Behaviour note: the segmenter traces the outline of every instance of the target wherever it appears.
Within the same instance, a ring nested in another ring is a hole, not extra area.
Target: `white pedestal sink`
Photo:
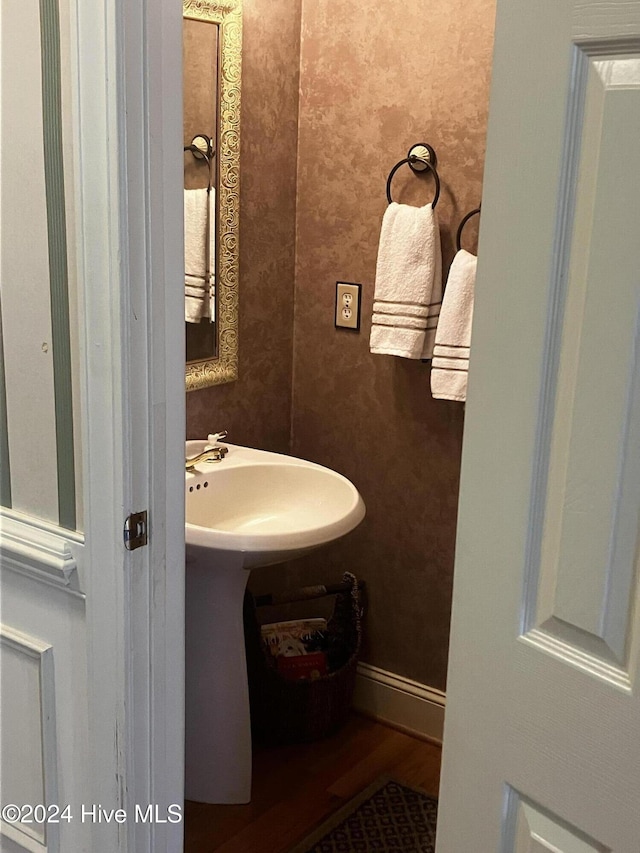
[[[230,450],[222,461],[199,463],[193,472],[186,472],[186,799],[212,803],[248,803],[251,795],[251,738],[243,624],[243,599],[250,569],[288,560],[346,535],[364,519],[365,505],[352,483],[340,474],[310,462],[283,455],[225,444]],[[203,441],[189,441],[186,446],[187,458],[197,455],[208,445]]]

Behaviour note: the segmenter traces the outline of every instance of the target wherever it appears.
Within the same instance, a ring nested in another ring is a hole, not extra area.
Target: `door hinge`
[[[124,530],[124,541],[126,549],[131,551],[148,544],[147,510],[130,514],[125,521]]]

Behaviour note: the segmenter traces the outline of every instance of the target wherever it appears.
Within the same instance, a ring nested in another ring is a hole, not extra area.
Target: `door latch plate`
[[[148,542],[147,511],[133,513],[128,516],[125,522],[124,529],[124,541],[126,549],[131,551],[143,546],[146,546]]]

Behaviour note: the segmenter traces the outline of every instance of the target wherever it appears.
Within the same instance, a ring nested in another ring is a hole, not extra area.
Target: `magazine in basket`
[[[283,677],[294,680],[307,679],[316,679],[327,674],[327,620],[321,617],[315,617],[261,625],[261,636],[263,645],[269,654],[269,660]]]

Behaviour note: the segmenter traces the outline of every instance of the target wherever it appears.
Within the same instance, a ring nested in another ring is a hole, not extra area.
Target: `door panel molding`
[[[27,576],[37,582],[53,585],[73,595],[85,597],[81,589],[78,567],[78,556],[82,552],[84,537],[80,534],[6,508],[0,508],[0,524],[2,528],[2,538],[0,549],[2,566]]]
[[[591,670],[597,675],[603,662],[617,668],[616,680],[622,685],[629,683],[629,660],[640,640],[631,630],[638,583],[638,516],[640,509],[640,354],[638,348],[640,321],[634,272],[640,263],[640,253],[624,225],[640,219],[640,179],[634,177],[635,154],[640,133],[640,40],[623,38],[574,45],[566,119],[565,141],[560,165],[559,198],[546,335],[543,392],[538,427],[524,583],[522,634],[536,631],[536,646],[543,631],[559,640],[546,646],[566,652],[572,644],[582,665],[591,657]]]
[[[537,803],[523,796],[512,787],[507,786],[507,814],[503,838],[502,853],[612,853],[611,849],[586,835]]]
[[[58,748],[56,731],[55,688],[53,657],[53,646],[33,636],[21,632],[5,624],[0,624],[0,646],[26,660],[20,680],[26,682],[35,677],[37,683],[31,685],[31,691],[38,694],[39,717],[37,731],[28,732],[28,740],[32,749],[34,742],[41,744],[38,752],[41,769],[41,795],[30,805],[59,805],[57,793],[57,764]],[[22,850],[40,853],[59,853],[59,826],[55,823],[11,824],[0,820],[0,834]],[[9,729],[8,740],[24,741],[27,733],[23,731],[12,733]],[[16,799],[15,794],[5,789],[3,799],[5,804]],[[7,716],[6,709],[3,715],[3,742],[7,735]],[[5,768],[5,772],[17,772],[13,762]],[[9,697],[13,692],[7,684],[3,684],[3,693],[6,689]],[[7,675],[7,668],[3,667],[3,682]]]
[[[2,506],[10,507],[12,503],[11,488],[10,459],[8,437],[8,429],[4,349],[2,325],[2,308],[0,304],[0,502]]]
[[[597,639],[590,635],[583,635],[578,642],[579,630],[562,623],[558,620],[551,620],[542,630],[534,629],[519,638],[521,642],[529,645],[537,650],[556,657],[564,663],[588,673],[617,688],[630,694],[632,689],[631,680],[627,671],[606,660],[606,648],[602,640],[600,646],[596,645]],[[596,646],[593,652],[585,651],[591,642]]]

